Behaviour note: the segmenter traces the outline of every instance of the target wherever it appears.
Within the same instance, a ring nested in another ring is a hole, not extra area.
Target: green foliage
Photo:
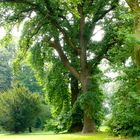
[[[53,116],[49,119],[46,121],[45,126],[45,130],[48,131],[55,131],[53,132],[58,133],[62,131],[68,130],[68,129],[70,126],[70,112],[62,112],[56,117],[58,118],[54,118]]]
[[[83,126],[83,113],[84,115],[83,109],[81,109],[80,103],[77,101],[76,101],[73,106],[70,112],[70,118],[71,124],[68,130],[70,132],[76,132],[81,131],[81,129]]]
[[[119,75],[119,76],[116,81],[119,85],[117,92],[114,93],[110,99],[112,112],[111,117],[111,118],[108,123],[110,127],[112,134],[122,136],[139,136],[140,134],[139,120],[140,120],[139,108],[140,98],[139,94],[140,94],[139,84],[140,70],[135,66],[134,55],[134,47],[138,41],[133,34],[133,22],[134,15],[130,14],[130,10],[128,7],[120,6],[117,11],[116,10],[115,16],[117,20],[113,23],[117,26],[115,28],[113,24],[113,28],[116,32],[116,34],[118,41],[118,43],[116,43],[114,48],[113,48],[108,52],[110,63],[113,67],[113,69],[117,71]]]
[[[82,110],[84,110],[86,114],[87,115],[92,118],[95,122],[98,128],[100,126],[104,116],[103,113],[103,104],[102,106],[103,102],[104,96],[102,91],[98,83],[99,81],[96,80],[100,77],[98,77],[100,74],[98,76],[93,78],[93,81],[91,85],[90,86],[90,91],[88,93],[84,93],[79,96],[78,98],[78,102]]]
[[[40,105],[40,99],[39,95],[35,94],[33,94],[26,89],[26,88],[20,86],[18,87],[14,87],[0,94],[0,124],[5,130],[16,133],[25,131],[27,128],[33,126],[35,120],[39,114],[41,110]]]
[[[42,51],[40,50],[42,50],[40,46],[37,46],[32,49],[32,54],[29,55],[29,58],[33,69],[35,73],[36,79],[37,77],[38,82],[42,88],[44,93],[45,93],[45,97],[46,103],[50,106],[51,116],[50,118],[46,119],[45,130],[49,130],[57,132],[64,130],[67,130],[70,124],[70,97],[71,99],[70,94],[68,87],[69,81],[69,76],[67,71],[63,65],[62,65],[57,57],[55,59],[54,57],[51,49],[46,51],[44,55]],[[45,67],[44,65],[45,63]]]
[[[12,75],[13,77],[12,71],[12,67],[10,61],[12,60],[13,54],[13,49],[12,49],[9,47],[5,48],[0,48],[0,91],[6,90],[6,89],[10,88],[12,80]]]
[[[67,71],[65,74],[65,69],[60,62],[53,64],[52,68],[48,71],[47,76],[46,88],[47,94],[47,98],[52,105],[54,105],[55,108],[54,113],[56,110],[56,115],[57,113],[59,114],[63,107],[63,105],[69,104],[70,98],[70,94],[68,90],[68,78]]]
[[[47,105],[43,103],[41,105],[41,113],[40,111],[39,115],[36,120],[34,126],[36,128],[38,128],[42,130],[45,128],[46,122],[50,122],[50,121],[52,117],[50,109],[50,106]]]
[[[115,44],[113,46],[108,52],[108,58],[107,58],[111,63],[111,65],[117,65],[117,67],[121,67],[125,62],[130,56],[133,58],[134,52],[134,46],[136,42],[136,40],[133,34],[133,16],[130,12],[129,8],[122,5],[118,7],[113,14],[114,22],[108,24],[111,24],[105,28],[108,28],[106,29],[111,31],[112,41],[115,40],[116,40]]]
[[[40,78],[44,92],[46,93],[46,102],[49,104],[52,116],[50,119],[46,121],[45,129],[48,130],[53,130],[56,132],[62,131],[63,130],[67,130],[70,124],[70,94],[68,90],[68,74],[66,70],[61,63],[57,60],[53,61],[52,62],[54,63],[49,63],[48,67],[48,71],[44,74],[44,79]],[[45,79],[44,81],[42,80]]]
[[[35,75],[31,67],[27,66],[27,64],[21,64],[20,69],[20,71],[14,75],[14,80],[17,81],[19,82],[17,83],[19,83],[25,87],[29,89],[29,91],[38,93],[42,94],[42,92],[41,88],[37,82],[36,77],[35,79]]]
[[[120,86],[117,92],[113,95],[111,99],[112,111],[112,117],[110,121],[109,120],[109,125],[111,129],[111,131],[114,135],[131,136],[139,136],[140,134],[140,126],[139,128],[140,122],[139,123],[140,117],[140,113],[139,109],[140,101],[140,92],[139,83],[139,79],[137,79],[140,75],[140,71],[137,67],[133,65],[133,66],[125,68],[124,69],[124,73],[123,75],[119,77]]]

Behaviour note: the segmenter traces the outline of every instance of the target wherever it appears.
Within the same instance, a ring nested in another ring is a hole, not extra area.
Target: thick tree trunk
[[[84,117],[83,126],[82,133],[89,133],[96,132],[97,131],[95,122],[94,121],[90,115],[89,117],[86,113],[85,114],[86,110],[84,110]],[[89,76],[87,69],[86,72],[85,70],[81,76],[81,81],[83,94],[88,94],[88,92],[90,84],[90,74]]]
[[[87,116],[87,114],[84,114],[84,125],[82,131],[82,133],[89,133],[98,131],[96,130],[96,126],[94,122],[91,118],[92,117]]]

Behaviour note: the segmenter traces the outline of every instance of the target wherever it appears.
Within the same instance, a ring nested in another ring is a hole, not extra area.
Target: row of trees
[[[62,125],[66,129],[71,129],[76,128],[81,129],[82,123],[83,122],[82,133],[91,132],[95,132],[100,124],[100,121],[103,116],[102,109],[103,95],[99,84],[103,79],[103,77],[98,66],[103,59],[108,59],[109,64],[113,66],[113,70],[118,71],[120,76],[119,81],[121,84],[118,91],[112,97],[112,120],[110,123],[111,130],[116,134],[129,135],[127,134],[135,135],[139,134],[139,127],[135,125],[139,119],[138,107],[139,99],[138,95],[139,91],[139,79],[137,66],[139,66],[139,0],[126,0],[126,2],[120,4],[118,0],[111,0],[79,1],[67,0],[69,1],[57,0],[53,1],[47,0],[38,1],[34,0],[25,0],[21,1],[17,0],[4,0],[0,2],[1,11],[0,15],[2,19],[0,23],[3,26],[9,31],[4,39],[11,38],[10,31],[12,27],[22,23],[23,27],[19,43],[20,50],[18,51],[17,60],[14,66],[18,66],[22,59],[27,58],[36,74],[36,76],[46,95],[46,99],[51,107],[53,118],[57,118],[56,122],[60,122],[57,126],[61,131]],[[95,31],[97,26],[100,26],[104,32],[103,40],[99,42],[93,40]],[[133,128],[130,134],[130,122],[134,116],[136,118],[133,124]],[[128,99],[128,105],[122,101],[127,97]],[[131,62],[130,66],[125,65],[128,60]],[[138,109],[133,110],[134,106]],[[134,85],[133,89],[130,85]],[[78,111],[80,107],[80,114]],[[77,118],[81,118],[78,121]]]

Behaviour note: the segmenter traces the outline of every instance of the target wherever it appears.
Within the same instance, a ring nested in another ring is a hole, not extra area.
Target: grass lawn
[[[0,134],[0,140],[130,140],[128,139],[123,139],[115,138],[111,137],[104,133],[93,134],[89,135],[83,135],[79,133],[78,135],[78,133],[74,134],[56,134],[40,133],[33,133],[31,134],[20,134],[16,135],[4,134]]]

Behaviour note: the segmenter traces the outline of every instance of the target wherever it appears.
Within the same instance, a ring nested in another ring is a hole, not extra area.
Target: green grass
[[[87,135],[83,135],[79,133],[73,134],[56,134],[40,133],[34,133],[30,134],[20,134],[16,135],[6,134],[0,134],[0,140],[122,140],[118,138],[114,138],[109,136],[105,133],[99,133],[92,135],[94,134]]]

